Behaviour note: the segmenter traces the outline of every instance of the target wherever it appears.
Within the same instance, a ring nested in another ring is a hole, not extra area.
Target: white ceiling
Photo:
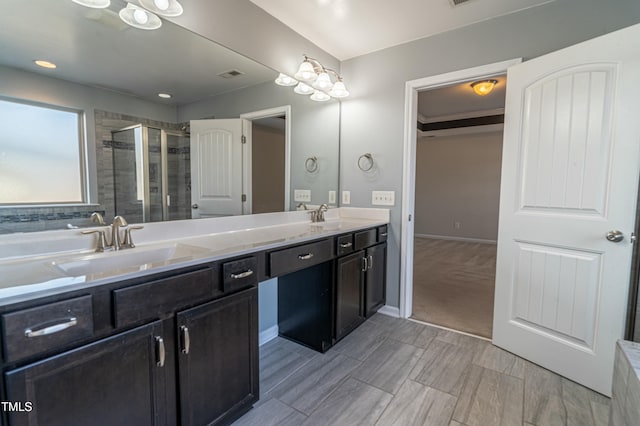
[[[275,0],[250,0],[255,4],[341,61],[372,52],[493,18],[551,2],[556,0],[470,0],[455,7],[447,0]]]
[[[116,14],[125,4],[123,0],[112,0],[110,9],[98,10],[84,7],[70,1],[34,0],[2,0],[4,13],[0,14],[0,65],[21,69],[87,85],[101,87],[153,101],[169,104],[183,104],[274,79],[276,72],[256,62],[165,20],[160,29],[153,31],[138,30],[123,23]],[[33,64],[34,59],[46,59],[59,65],[56,70],[47,70]],[[216,74],[236,68],[245,74],[227,80]],[[173,99],[162,100],[156,96],[160,92],[173,94]]]

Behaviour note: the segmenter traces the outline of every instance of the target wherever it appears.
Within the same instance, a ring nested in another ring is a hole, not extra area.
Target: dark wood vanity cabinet
[[[249,407],[259,399],[258,332],[257,328],[258,306],[257,301],[258,289],[254,287],[236,294],[181,312],[177,314],[179,395],[181,425],[187,426],[227,424],[236,415]]]
[[[387,227],[384,226],[341,236],[337,238],[337,253],[347,254],[337,259],[336,264],[335,337],[338,341],[358,326],[385,304],[386,296],[386,245]]]
[[[163,329],[162,322],[158,321],[127,331],[90,344],[5,373],[6,394],[9,401],[32,402],[31,412],[8,412],[9,425],[76,426],[149,425],[167,424],[165,393],[165,380],[167,376],[166,353],[167,348],[163,338],[167,330]],[[174,372],[170,368],[169,375]]]
[[[9,401],[32,402],[32,411],[5,412],[7,425],[106,425],[228,425],[256,402],[259,395],[258,364],[258,314],[256,258],[252,256],[223,263],[190,268],[181,273],[174,271],[145,280],[140,278],[98,289],[94,294],[57,301],[2,314],[4,364],[3,368],[4,394]],[[11,348],[34,322],[33,330],[48,330],[27,340],[37,342],[22,352]],[[69,344],[83,338],[95,340],[67,351]],[[108,320],[112,325],[106,335],[94,335],[94,330],[102,330]],[[23,354],[24,362],[9,362]],[[94,312],[111,312],[107,319]],[[88,331],[78,334],[78,329],[84,330],[90,324]],[[37,352],[42,356],[24,357]],[[69,327],[71,317],[75,323]]]

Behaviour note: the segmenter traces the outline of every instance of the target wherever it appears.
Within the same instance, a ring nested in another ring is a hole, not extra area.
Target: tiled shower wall
[[[112,142],[112,131],[139,124],[171,131],[180,131],[182,124],[163,122],[107,111],[95,110],[96,158],[98,185],[98,204],[83,206],[29,207],[4,208],[0,210],[0,233],[25,232],[41,231],[67,228],[69,225],[83,227],[91,225],[90,216],[92,212],[97,211],[103,214],[108,222],[114,215],[114,170]],[[172,157],[177,158],[169,152],[169,182],[179,182],[184,179],[184,188],[189,189],[189,176],[183,161],[171,161]],[[174,203],[172,197],[172,206],[170,210],[170,218],[181,218],[190,217],[190,196],[184,189]],[[186,149],[173,149],[177,154],[188,160],[188,143]],[[135,217],[127,218],[132,224],[138,221]],[[172,170],[172,164],[183,164]],[[176,187],[176,194],[180,193]]]

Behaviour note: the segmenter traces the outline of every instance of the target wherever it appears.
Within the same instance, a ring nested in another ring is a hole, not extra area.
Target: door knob
[[[199,208],[198,204],[192,204],[191,208],[193,209],[197,209]]]
[[[624,236],[622,232],[618,230],[614,230],[607,232],[606,237],[608,241],[617,243],[622,241],[624,238]]]

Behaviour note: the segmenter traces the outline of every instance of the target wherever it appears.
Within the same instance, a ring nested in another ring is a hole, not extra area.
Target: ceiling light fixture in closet
[[[498,82],[497,80],[492,79],[488,80],[483,80],[474,82],[470,84],[475,93],[480,96],[484,96],[490,93]]]

